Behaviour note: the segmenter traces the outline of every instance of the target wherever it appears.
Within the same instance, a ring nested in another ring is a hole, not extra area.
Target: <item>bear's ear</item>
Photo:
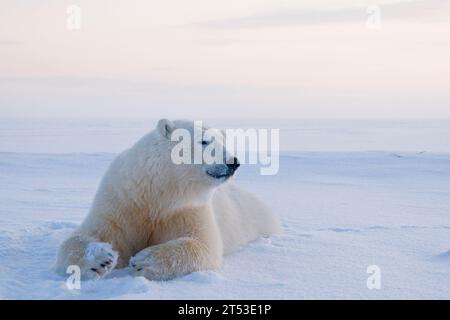
[[[157,126],[158,130],[162,136],[169,139],[171,134],[175,128],[174,124],[169,120],[167,119],[160,119]]]

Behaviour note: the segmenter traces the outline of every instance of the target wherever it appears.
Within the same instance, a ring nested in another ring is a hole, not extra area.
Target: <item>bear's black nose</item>
[[[227,163],[228,168],[232,170],[233,172],[239,168],[240,164],[237,158],[235,157],[233,157],[233,162],[231,163]]]

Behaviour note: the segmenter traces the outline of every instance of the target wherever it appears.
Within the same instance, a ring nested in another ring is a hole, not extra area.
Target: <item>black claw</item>
[[[143,268],[139,268],[138,270],[137,268],[137,271],[141,271],[142,269]]]
[[[104,264],[106,265],[108,265],[112,262],[108,261],[105,261]]]
[[[132,267],[136,267],[136,264],[132,263],[131,265]]]
[[[89,270],[96,272],[98,271],[96,270],[98,269],[92,268]]]
[[[114,256],[110,253],[108,253],[108,256],[112,257]]]
[[[100,265],[103,269],[106,265],[102,263],[101,265],[100,263]]]

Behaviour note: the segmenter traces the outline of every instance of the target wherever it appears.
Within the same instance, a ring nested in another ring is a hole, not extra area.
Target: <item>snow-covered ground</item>
[[[3,123],[0,128],[0,298],[7,299],[86,299],[97,298],[130,299],[184,299],[249,298],[253,299],[316,298],[450,298],[450,125],[443,123],[413,124],[393,122],[368,124],[354,123],[294,123],[281,125],[282,152],[279,175],[262,177],[257,166],[243,166],[237,173],[236,182],[264,198],[282,219],[284,234],[271,239],[261,239],[226,257],[223,268],[216,272],[200,272],[167,282],[154,282],[130,277],[125,270],[118,270],[107,279],[82,283],[82,290],[67,290],[64,278],[51,272],[58,244],[74,230],[86,214],[102,174],[117,152],[128,146],[155,123],[133,123],[124,125],[79,123]],[[366,268],[376,264],[381,270],[381,290],[368,290]]]

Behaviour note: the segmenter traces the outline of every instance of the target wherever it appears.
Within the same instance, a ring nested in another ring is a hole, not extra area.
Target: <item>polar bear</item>
[[[269,208],[254,195],[235,186],[230,180],[240,163],[225,150],[224,157],[229,157],[225,163],[176,164],[172,161],[171,152],[176,142],[170,137],[176,128],[184,128],[194,135],[195,123],[187,121],[173,121],[161,119],[154,130],[143,137],[133,146],[119,155],[112,163],[103,177],[88,215],[80,226],[59,248],[56,264],[56,271],[64,275],[69,265],[79,265],[82,280],[102,278],[116,268],[128,267],[134,276],[143,276],[151,280],[167,280],[196,271],[218,269],[221,265],[223,256],[240,246],[259,237],[274,235],[280,231],[279,221]],[[208,127],[202,126],[199,131],[205,133],[200,140],[201,148],[212,143],[220,143],[218,139],[211,142],[206,134]]]

